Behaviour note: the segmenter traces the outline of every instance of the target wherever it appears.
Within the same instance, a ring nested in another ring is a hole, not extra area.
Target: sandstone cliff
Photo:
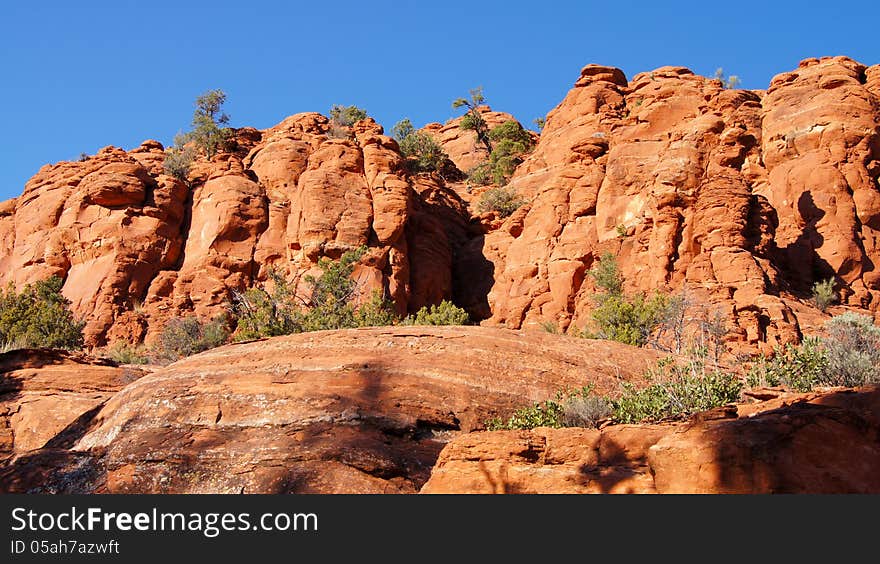
[[[587,325],[594,287],[586,273],[605,250],[617,254],[630,291],[687,291],[723,316],[734,340],[757,349],[795,340],[819,326],[824,316],[809,304],[812,283],[833,276],[845,307],[876,313],[880,302],[880,185],[880,70],[842,57],[804,60],[796,70],[776,76],[766,91],[733,90],[681,67],[665,67],[628,78],[618,69],[588,64],[564,99],[550,112],[536,148],[516,171],[511,184],[528,202],[506,220],[475,212],[477,196],[454,178],[407,174],[396,144],[371,118],[354,125],[352,139],[330,138],[328,119],[316,113],[297,114],[266,130],[236,129],[236,149],[197,163],[188,185],[162,173],[163,146],[151,140],[130,151],[109,147],[85,160],[44,166],[27,184],[21,197],[0,204],[0,284],[24,284],[56,273],[65,279],[64,291],[86,323],[87,344],[97,346],[113,341],[149,339],[170,316],[192,313],[207,317],[222,311],[231,291],[262,282],[273,267],[295,280],[315,271],[317,261],[365,244],[371,249],[356,272],[363,291],[382,288],[402,313],[451,297],[485,324],[530,329],[551,321],[563,329]],[[472,135],[454,121],[426,126],[462,171],[483,158]],[[480,107],[490,126],[512,119],[510,115]]]

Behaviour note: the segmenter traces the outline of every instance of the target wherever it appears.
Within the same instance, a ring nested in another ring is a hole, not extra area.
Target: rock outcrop
[[[776,76],[767,92],[725,89],[719,80],[701,77],[682,67],[665,67],[627,79],[619,69],[588,64],[566,98],[549,113],[537,147],[515,173],[511,185],[530,202],[485,238],[484,254],[494,264],[494,284],[488,298],[492,322],[523,328],[550,320],[564,327],[584,327],[594,287],[585,273],[605,250],[617,255],[630,292],[685,288],[721,312],[738,340],[754,345],[796,341],[802,333],[798,320],[814,282],[833,276],[845,305],[877,312],[880,296],[876,270],[880,161],[880,100],[867,78],[877,73],[845,57],[804,60],[796,71]]]
[[[81,354],[56,351],[24,349],[0,354],[0,459],[38,449],[61,446],[79,426],[89,422],[96,411],[120,389],[144,375],[145,371],[131,367],[118,367],[114,363],[90,358]]]
[[[528,203],[506,219],[476,212],[478,194],[469,192],[460,178],[409,174],[395,142],[370,118],[351,126],[348,138],[337,138],[324,115],[299,113],[266,130],[237,129],[233,149],[196,162],[186,184],[163,173],[164,147],[152,140],[129,152],[109,147],[82,161],[48,165],[28,182],[21,197],[0,204],[0,285],[28,283],[54,274],[65,277],[64,291],[86,323],[86,341],[92,347],[119,340],[150,340],[170,316],[195,314],[206,318],[221,312],[233,292],[266,281],[270,268],[280,271],[304,289],[304,276],[316,273],[317,261],[365,244],[370,249],[355,273],[364,295],[378,288],[393,299],[401,315],[450,297],[484,324],[531,329],[550,322],[564,330],[588,326],[595,288],[587,272],[605,251],[617,254],[629,291],[686,290],[708,310],[717,311],[730,331],[729,338],[752,351],[798,340],[828,317],[810,304],[812,284],[833,277],[842,307],[877,314],[880,296],[880,106],[877,71],[842,56],[804,60],[795,71],[776,76],[765,92],[733,89],[681,67],[664,67],[629,78],[619,69],[588,64],[561,103],[549,113],[536,148],[517,169],[510,184]],[[485,158],[472,132],[460,129],[460,118],[426,126],[462,172]],[[484,106],[479,108],[490,127],[514,118]]]
[[[703,413],[686,422],[648,425],[610,425],[599,430],[574,428],[469,433],[455,438],[443,449],[429,481],[422,487],[421,493],[729,493],[752,494],[783,493],[875,493],[880,491],[880,476],[876,471],[880,462],[880,387],[805,394],[784,394],[776,399]]]
[[[659,354],[619,344],[494,328],[413,326],[309,333],[221,347],[189,358],[145,376],[125,387],[66,439],[67,450],[45,449],[22,453],[0,470],[0,481],[6,491],[147,493],[192,492],[415,493],[426,480],[441,449],[456,434],[482,428],[486,419],[506,414],[521,406],[552,397],[559,390],[593,383],[600,392],[612,392],[624,380],[639,381],[643,370],[657,361]]]

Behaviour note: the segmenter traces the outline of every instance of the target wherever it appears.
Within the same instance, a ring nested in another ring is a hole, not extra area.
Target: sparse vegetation
[[[769,386],[781,386],[796,391],[804,392],[809,391],[823,380],[828,368],[828,362],[827,355],[818,338],[807,338],[799,345],[786,344],[784,347],[776,346],[773,355],[769,358],[761,357],[750,368],[746,375],[746,382],[750,387]]]
[[[163,327],[151,355],[160,363],[172,362],[225,344],[229,337],[229,329],[225,316],[220,316],[210,320],[206,320],[194,316],[176,317],[169,320]]]
[[[542,131],[545,126],[546,122],[546,118],[544,117],[538,117],[533,120],[533,122],[537,128],[539,132]]]
[[[494,418],[486,423],[488,430],[517,429],[530,429],[541,426],[550,427],[597,427],[602,421],[609,420],[615,423],[655,422],[660,420],[681,418],[692,414],[732,403],[739,399],[742,386],[740,379],[735,374],[708,367],[700,359],[692,359],[685,363],[676,363],[670,358],[659,361],[647,374],[650,384],[646,387],[640,388],[628,383],[623,384],[621,393],[614,397],[593,395],[591,385],[574,391],[558,393],[555,398],[517,410],[508,419]]]
[[[515,190],[508,186],[496,186],[485,191],[481,196],[477,209],[481,212],[495,211],[501,218],[505,218],[511,215],[518,209],[525,204],[525,200],[521,198]]]
[[[747,383],[751,386],[782,386],[797,391],[809,391],[816,386],[855,386],[880,383],[880,327],[875,325],[870,317],[849,312],[828,320],[825,325],[827,336],[822,338],[808,337],[799,345],[788,344],[784,347],[776,347],[771,358],[759,358],[752,366],[746,376]]]
[[[522,162],[524,157],[532,148],[534,143],[530,134],[516,121],[508,121],[493,128],[488,134],[494,144],[489,157],[489,164],[495,184],[501,186],[507,183],[517,166]]]
[[[608,339],[636,346],[644,346],[650,342],[653,333],[673,314],[674,299],[666,294],[655,292],[649,297],[642,293],[627,296],[623,292],[624,280],[613,254],[606,252],[589,272],[600,292],[594,296],[594,307],[590,315],[595,326],[593,331],[585,330],[581,335],[593,338]]]
[[[175,139],[174,145],[166,150],[166,156],[164,162],[164,172],[169,175],[183,182],[187,182],[190,171],[196,155],[195,150],[191,145],[187,145],[187,140],[185,136],[179,134]]]
[[[614,421],[620,423],[632,423],[676,418],[718,407],[737,401],[742,387],[740,379],[731,373],[708,367],[701,359],[691,359],[683,364],[676,363],[670,359],[664,359],[648,374],[651,384],[645,388],[639,389],[630,384],[624,384],[622,394],[618,398],[611,400]]]
[[[448,157],[436,141],[428,134],[414,129],[408,118],[397,123],[393,128],[393,136],[398,142],[401,152],[407,159],[408,170],[413,173],[432,172],[440,170]]]
[[[466,172],[469,192],[474,187],[490,185],[492,179],[491,168],[488,162],[483,162],[472,167]]]
[[[269,273],[273,283],[271,293],[261,288],[252,288],[242,292],[234,292],[231,308],[237,321],[237,326],[234,336],[237,341],[317,330],[389,325],[397,320],[391,302],[378,293],[374,293],[365,303],[358,305],[359,289],[351,277],[354,267],[367,250],[365,246],[345,253],[337,262],[322,258],[318,265],[322,272],[318,277],[308,276],[304,279],[311,289],[307,299],[296,296],[296,288],[276,272]]]
[[[119,364],[148,364],[150,361],[150,353],[144,346],[136,346],[129,343],[120,341],[105,350],[103,355]]]
[[[719,80],[720,80],[724,88],[733,89],[737,87],[741,82],[738,76],[734,75],[727,77],[724,72],[723,68],[720,67],[716,69],[714,77]]]
[[[56,275],[47,279],[26,285],[21,292],[16,292],[14,286],[10,283],[5,292],[0,289],[0,346],[8,350],[15,348],[48,348],[77,349],[83,346],[83,328],[85,323],[76,319],[70,309],[71,302],[61,294],[63,280]]]
[[[588,398],[592,393],[592,386],[587,386],[580,389],[570,391],[558,392],[555,397],[517,410],[507,419],[494,418],[486,422],[487,430],[501,430],[532,429],[538,427],[558,428],[563,426],[566,421],[566,405],[581,398]],[[574,408],[570,408],[571,420],[575,419]]]
[[[186,133],[180,133],[175,137],[173,145],[167,149],[164,167],[166,174],[186,182],[193,162],[199,150],[209,159],[228,146],[231,138],[231,131],[226,125],[229,121],[229,116],[221,109],[226,100],[226,93],[218,88],[206,92],[196,98],[195,109],[191,123],[193,129]]]
[[[857,386],[867,384],[880,383],[880,329],[869,316],[848,312],[832,318],[824,324],[828,335],[823,341],[827,356],[827,370],[822,382],[823,384],[840,386]]]
[[[356,123],[368,117],[367,111],[355,105],[345,106],[336,104],[332,106],[330,110],[329,115],[332,124],[341,127],[351,127]]]
[[[829,306],[835,303],[837,299],[837,296],[834,290],[834,278],[829,278],[825,280],[817,282],[812,286],[812,297],[815,305],[820,311],[825,312]]]
[[[469,98],[458,98],[452,103],[452,107],[456,109],[464,107],[466,111],[460,124],[461,129],[474,131],[478,142],[486,150],[487,154],[491,154],[493,148],[490,137],[488,125],[478,110],[479,106],[484,103],[485,99],[482,92],[482,87],[478,87],[469,91]]]
[[[465,310],[456,306],[451,302],[447,300],[443,300],[440,304],[422,307],[416,313],[405,318],[402,324],[407,325],[466,325],[470,323],[470,316]]]

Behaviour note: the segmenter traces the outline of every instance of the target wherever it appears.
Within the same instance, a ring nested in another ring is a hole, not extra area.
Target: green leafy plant
[[[402,324],[407,325],[466,325],[470,323],[470,316],[465,310],[456,306],[451,301],[443,300],[440,304],[422,307],[416,313],[405,318]]]
[[[466,111],[460,123],[460,129],[474,131],[478,142],[481,144],[488,154],[491,154],[493,148],[490,137],[488,124],[479,112],[478,107],[484,103],[485,99],[482,92],[482,87],[478,87],[469,91],[469,98],[459,98],[452,102],[452,107],[456,109],[464,107]]]
[[[816,282],[812,288],[812,297],[815,305],[820,311],[825,312],[829,306],[837,301],[837,296],[834,290],[834,278],[828,278],[828,279]]]
[[[407,159],[407,166],[411,173],[433,172],[441,169],[448,157],[436,141],[428,134],[414,129],[408,118],[397,123],[393,128],[393,136],[398,142],[401,152]]]
[[[176,135],[172,147],[167,148],[164,165],[164,169],[167,174],[185,182],[198,151],[202,151],[208,160],[222,150],[227,148],[232,136],[232,131],[226,125],[229,121],[229,116],[221,109],[227,97],[224,91],[219,89],[206,91],[195,99],[195,109],[191,123],[193,129],[188,132]]]
[[[733,374],[709,368],[701,361],[692,359],[682,365],[669,359],[663,359],[649,373],[650,385],[640,389],[628,383],[623,384],[623,391],[618,398],[611,400],[614,421],[620,423],[633,423],[682,417],[735,402],[739,399],[742,386],[740,379]]]
[[[359,294],[356,284],[351,278],[355,266],[366,252],[366,246],[344,253],[337,262],[324,258],[317,264],[322,273],[318,277],[310,275],[303,278],[310,288],[307,297],[297,297],[296,288],[276,272],[270,271],[273,288],[271,292],[261,288],[251,288],[243,292],[233,292],[231,309],[237,322],[234,338],[239,341],[308,331],[389,325],[398,320],[392,303],[379,292],[374,292],[367,301],[358,305]]]
[[[777,346],[770,358],[761,357],[751,366],[746,374],[746,382],[750,387],[767,386],[783,386],[789,389],[802,392],[810,391],[813,387],[823,381],[828,369],[828,360],[827,355],[818,338],[807,338],[799,345],[787,344],[783,347]]]
[[[622,295],[624,279],[619,269],[616,258],[611,252],[604,252],[595,265],[588,273],[593,279],[597,287],[606,293],[612,295]]]
[[[546,124],[546,118],[544,117],[538,117],[533,120],[533,122],[538,129],[538,131],[542,131]]]
[[[517,410],[506,419],[498,418],[489,419],[486,424],[488,430],[501,430],[532,429],[538,427],[558,428],[564,426],[566,410],[565,404],[575,398],[582,398],[589,397],[592,392],[592,386],[587,386],[576,390],[558,392],[555,397]]]
[[[48,348],[77,349],[83,347],[83,333],[84,321],[76,320],[70,309],[71,302],[61,294],[63,280],[56,275],[47,279],[26,285],[20,293],[10,284],[5,292],[0,289],[0,343],[6,347],[15,346],[22,348]]]
[[[486,212],[493,211],[498,213],[499,217],[505,218],[511,215],[526,203],[524,199],[520,197],[514,189],[508,186],[497,186],[487,190],[481,195],[478,206],[479,212]]]
[[[472,167],[466,172],[469,192],[474,187],[489,185],[492,181],[492,172],[491,167],[488,162],[483,162]]]
[[[518,122],[510,120],[491,129],[489,136],[494,143],[489,158],[489,164],[495,184],[501,186],[507,183],[518,165],[522,163],[524,157],[533,147],[533,141],[531,136]]]
[[[354,105],[344,106],[336,104],[332,106],[330,110],[329,115],[332,124],[339,127],[350,127],[362,120],[368,117],[367,111]]]

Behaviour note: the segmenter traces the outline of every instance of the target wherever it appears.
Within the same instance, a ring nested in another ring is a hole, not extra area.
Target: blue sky
[[[129,149],[152,137],[168,145],[176,132],[189,128],[195,96],[213,87],[226,90],[232,126],[268,127],[299,111],[327,111],[334,103],[361,105],[389,131],[395,122],[406,116],[417,126],[459,115],[450,102],[480,84],[491,107],[510,112],[527,125],[556,105],[572,85],[582,65],[596,63],[619,67],[629,76],[665,65],[685,65],[700,74],[712,75],[718,66],[741,78],[743,88],[765,88],[774,74],[793,69],[803,57],[844,54],[868,65],[880,63],[877,23],[880,7],[876,2],[575,2],[544,0],[538,2],[454,1],[449,2],[363,1],[268,2],[259,0],[199,2],[153,0],[148,2],[118,0],[111,2],[6,2],[0,13],[0,124],[0,201],[20,194],[27,179],[46,163],[75,159],[109,144]]]

